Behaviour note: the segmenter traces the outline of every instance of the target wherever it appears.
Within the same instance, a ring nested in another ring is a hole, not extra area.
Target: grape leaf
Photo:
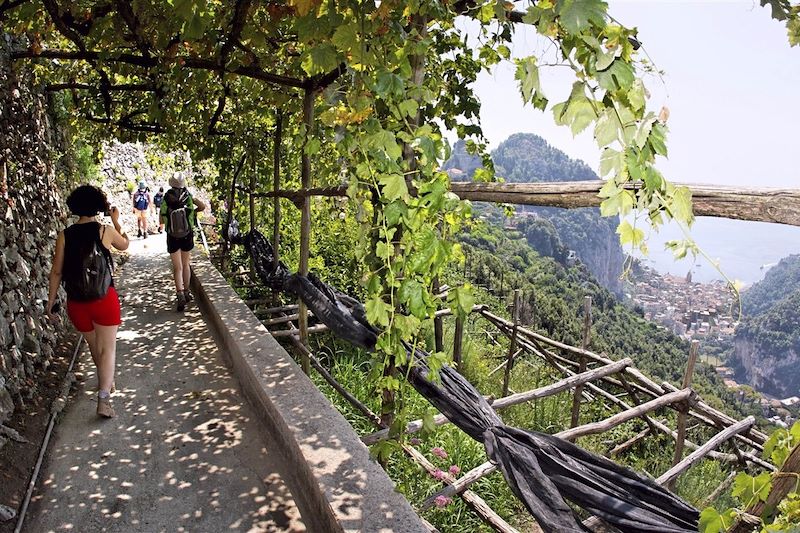
[[[676,187],[672,195],[672,202],[670,206],[671,213],[674,218],[679,221],[691,225],[694,219],[691,200],[691,192],[688,187],[680,186],[681,187]]]
[[[464,317],[470,313],[474,304],[474,297],[472,293],[470,284],[466,283],[461,287],[454,288],[449,290],[447,301],[451,308],[455,310],[458,315]]]
[[[560,0],[556,5],[556,9],[561,23],[568,32],[572,34],[576,34],[590,27],[592,23],[598,26],[605,26],[605,15],[608,7],[606,2],[598,0]]]
[[[339,63],[338,54],[333,46],[328,43],[322,43],[310,49],[302,62],[302,67],[308,75],[312,75],[324,73],[329,71],[336,67]]]
[[[631,210],[635,203],[633,194],[630,191],[622,189],[614,195],[601,202],[600,208],[602,216],[627,215]]]
[[[620,244],[624,246],[626,244],[631,244],[632,247],[639,247],[644,241],[645,234],[641,229],[633,227],[627,220],[623,220],[617,228],[616,232],[620,237]]]
[[[400,302],[407,305],[409,311],[415,316],[419,318],[425,318],[428,313],[427,305],[424,297],[425,291],[421,284],[416,279],[407,279],[402,282],[398,295]]]
[[[340,50],[344,52],[348,51],[358,45],[358,24],[354,22],[352,23],[338,26],[331,39],[331,42]]]
[[[629,89],[632,85],[635,79],[634,71],[631,65],[619,58],[616,58],[607,69],[597,72],[597,81],[602,88],[608,91],[615,91],[621,89]]]
[[[408,199],[409,194],[406,182],[402,175],[398,174],[384,174],[379,177],[379,183],[383,186],[382,191],[382,195],[390,202],[397,199]]]
[[[617,150],[608,147],[603,150],[600,161],[600,177],[604,177],[610,173],[616,174],[620,172],[624,164],[624,158],[623,153]]]
[[[379,295],[375,295],[366,301],[365,306],[367,314],[367,320],[372,324],[383,328],[389,324],[389,313],[391,310],[391,306],[385,302],[383,300]]]
[[[758,500],[766,501],[772,486],[771,481],[771,474],[766,472],[754,477],[742,472],[734,479],[732,495],[737,498],[746,506],[750,506]]]
[[[532,103],[535,108],[544,110],[547,101],[541,91],[537,61],[535,55],[528,58],[517,60],[517,68],[515,74],[515,78],[520,81],[520,90],[524,101]]]
[[[699,533],[723,533],[732,525],[736,512],[732,509],[728,509],[721,514],[714,507],[707,507],[700,513],[699,528]]]
[[[560,125],[568,125],[575,136],[581,132],[598,117],[590,99],[586,97],[585,90],[585,85],[581,82],[576,82],[573,86],[570,96],[567,101],[553,107],[553,111],[556,123]]]
[[[606,146],[619,139],[619,135],[621,128],[618,116],[613,108],[606,108],[601,114],[595,126],[594,133],[595,140],[600,147]]]

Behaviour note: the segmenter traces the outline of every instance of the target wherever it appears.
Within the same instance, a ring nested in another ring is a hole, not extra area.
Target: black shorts
[[[171,236],[167,233],[167,251],[171,254],[179,250],[186,252],[188,252],[192,250],[194,246],[193,235],[191,232],[190,234],[184,237],[180,238],[176,238]]]

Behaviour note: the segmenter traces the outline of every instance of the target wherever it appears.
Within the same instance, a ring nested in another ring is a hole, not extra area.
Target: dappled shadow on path
[[[221,362],[218,349],[198,309],[191,304],[185,313],[174,312],[174,293],[163,243],[156,238],[134,244],[131,259],[117,283],[122,300],[123,321],[118,338],[116,392],[112,400],[119,416],[109,421],[94,416],[96,377],[88,353],[82,355],[83,378],[59,427],[27,524],[26,531],[304,531],[292,498],[278,474],[279,463],[250,408],[241,396],[235,380]]]

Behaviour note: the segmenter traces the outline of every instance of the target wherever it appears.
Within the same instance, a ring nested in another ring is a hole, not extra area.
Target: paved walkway
[[[25,531],[36,533],[54,531],[89,533],[101,531],[142,532],[305,531],[291,496],[278,474],[277,459],[269,450],[269,444],[236,383],[220,360],[218,349],[197,307],[192,303],[182,315],[174,311],[174,295],[164,237],[159,235],[131,243],[131,258],[115,281],[122,299],[123,323],[118,334],[117,377],[113,402],[118,417],[104,421],[95,416],[96,375],[87,349],[80,358],[84,376],[55,431],[48,460],[40,475],[37,493],[25,523]]]

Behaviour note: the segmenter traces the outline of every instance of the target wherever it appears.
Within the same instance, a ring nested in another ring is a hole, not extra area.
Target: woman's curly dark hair
[[[105,193],[100,189],[91,185],[83,185],[76,188],[68,197],[66,201],[68,207],[73,214],[80,216],[94,216],[101,212],[106,210],[108,203]]]

